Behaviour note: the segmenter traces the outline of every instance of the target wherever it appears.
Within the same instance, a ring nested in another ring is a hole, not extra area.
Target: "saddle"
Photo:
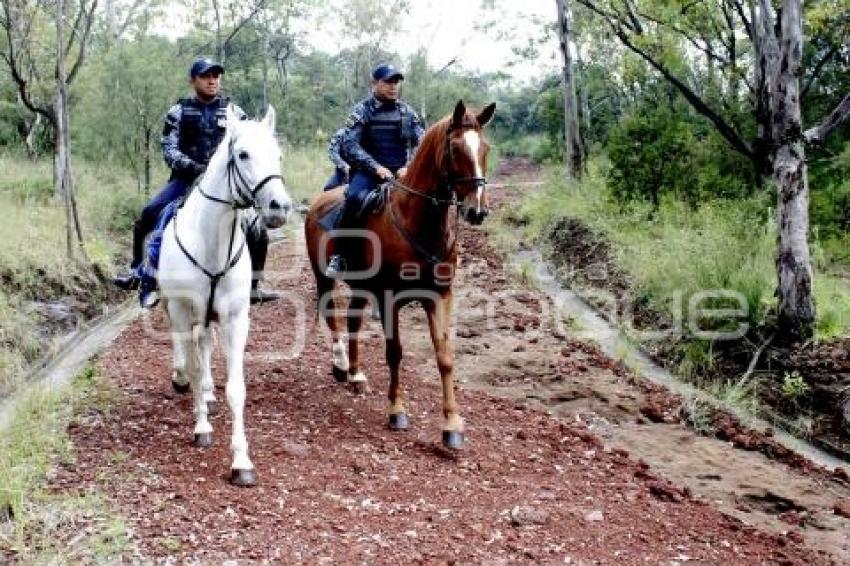
[[[384,183],[368,194],[356,215],[358,219],[363,219],[371,215],[379,214],[384,208],[388,199],[390,184]],[[345,200],[341,198],[338,202],[334,203],[322,217],[317,221],[324,230],[329,231],[336,229],[339,217]]]

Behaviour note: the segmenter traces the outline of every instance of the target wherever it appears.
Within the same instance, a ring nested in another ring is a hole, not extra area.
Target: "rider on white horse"
[[[164,227],[175,209],[174,203],[182,199],[198,177],[202,174],[223,137],[227,105],[232,105],[235,114],[244,120],[245,114],[226,97],[220,95],[221,77],[225,69],[219,64],[207,58],[199,58],[194,61],[189,71],[189,82],[194,91],[194,96],[180,99],[167,113],[161,142],[164,158],[172,172],[168,183],[145,207],[134,225],[133,244],[133,256],[129,273],[115,278],[114,283],[127,291],[141,287],[140,303],[144,307],[153,306],[156,302],[154,273],[144,269],[145,238],[158,226]],[[252,303],[277,299],[277,294],[260,289],[259,284],[264,268],[268,245],[268,235],[262,223],[242,226],[248,236],[248,244],[255,276],[252,281]],[[161,231],[156,231],[152,243],[153,248],[158,248]],[[167,218],[161,218],[165,210]]]
[[[248,333],[251,269],[250,261],[244,251],[246,237],[240,228],[242,218],[256,210],[267,228],[277,228],[283,224],[292,208],[292,202],[284,187],[281,172],[281,153],[274,135],[275,113],[271,106],[262,122],[242,121],[228,107],[226,117],[226,133],[199,182],[164,231],[157,279],[169,317],[174,345],[174,387],[185,392],[191,382],[194,398],[195,427],[194,434],[196,447],[209,447],[212,442],[212,427],[208,419],[209,403],[214,402],[209,322],[219,321],[227,365],[227,400],[232,412],[232,427],[231,447],[233,451],[231,481],[238,485],[253,485],[257,479],[249,456],[243,416],[246,391],[243,372],[243,356]]]

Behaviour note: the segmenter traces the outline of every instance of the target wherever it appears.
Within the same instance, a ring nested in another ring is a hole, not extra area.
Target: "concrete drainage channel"
[[[141,311],[134,296],[105,314],[91,321],[67,337],[60,350],[43,361],[40,369],[36,370],[18,392],[0,404],[0,431],[6,429],[11,423],[19,403],[28,396],[35,387],[43,387],[51,389],[67,386],[73,378],[81,372],[91,358],[112,342],[127,325],[138,316]]]
[[[773,439],[785,447],[819,465],[829,469],[842,468],[850,473],[850,464],[829,454],[817,447],[753,415],[743,412],[740,408],[729,405],[703,391],[683,382],[670,372],[656,364],[621,331],[604,319],[597,311],[574,292],[560,285],[549,265],[543,260],[539,251],[522,251],[512,255],[509,262],[516,266],[531,266],[537,282],[558,309],[559,313],[576,321],[578,327],[577,336],[596,343],[607,354],[613,358],[627,361],[629,368],[637,374],[686,398],[697,399],[705,403],[728,412],[759,429],[773,431]]]

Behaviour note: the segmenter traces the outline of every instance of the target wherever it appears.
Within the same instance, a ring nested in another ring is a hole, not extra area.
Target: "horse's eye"
[[[240,151],[242,152],[239,152],[238,156],[240,160],[245,160],[249,159],[249,156],[248,152],[244,151]]]

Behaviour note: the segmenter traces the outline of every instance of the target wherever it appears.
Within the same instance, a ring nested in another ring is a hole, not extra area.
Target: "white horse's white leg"
[[[212,341],[212,327],[201,327],[198,337],[198,344],[201,368],[201,388],[204,400],[207,405],[207,414],[211,415],[215,414],[217,409],[214,388],[214,382],[211,369]]]
[[[192,334],[186,309],[175,301],[169,301],[168,307],[173,347],[173,365],[172,386],[176,392],[185,393],[189,391],[193,372],[197,371],[197,365],[193,363],[195,359],[191,354],[192,350]]]
[[[232,433],[231,446],[233,453],[233,459],[231,469],[231,480],[234,484],[247,486],[256,483],[256,477],[253,464],[248,456],[248,444],[244,426],[244,410],[246,391],[243,368],[244,353],[249,327],[249,320],[247,308],[229,315],[227,319],[221,321],[221,326],[227,361],[227,380],[226,391],[227,399],[232,415]]]
[[[191,354],[195,357],[199,366],[199,371],[194,372],[194,377],[192,385],[196,421],[194,433],[195,445],[204,448],[212,445],[212,435],[213,429],[208,419],[208,408],[204,392],[205,382],[210,374],[209,330],[199,326],[196,330],[196,336],[194,342],[194,350]]]

